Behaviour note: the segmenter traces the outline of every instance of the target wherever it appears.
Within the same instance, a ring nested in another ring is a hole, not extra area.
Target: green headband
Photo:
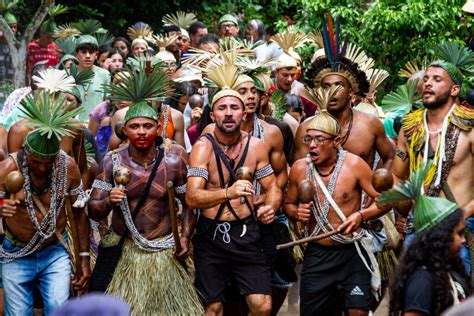
[[[238,21],[237,18],[230,14],[224,14],[219,20],[218,25],[219,25],[224,22],[231,22],[235,24],[236,26],[238,25]]]
[[[148,105],[146,101],[141,101],[129,107],[124,119],[124,120],[125,125],[129,120],[137,118],[148,118],[158,122],[159,118],[159,116],[157,110],[153,107]]]
[[[12,13],[8,12],[4,14],[4,19],[6,23],[10,25],[11,24],[15,24],[17,23],[17,19],[16,18]]]
[[[27,152],[36,157],[49,159],[55,157],[59,153],[60,147],[60,141],[55,137],[48,137],[48,134],[45,134],[38,130],[34,130],[27,135],[24,146]]]
[[[443,60],[438,60],[433,62],[427,67],[437,67],[441,68],[447,72],[455,84],[460,86],[462,85],[463,77],[464,77],[460,70],[453,64],[447,61]]]
[[[93,45],[98,47],[98,42],[96,38],[94,36],[86,34],[87,35],[82,35],[77,39],[76,44],[76,51],[79,46],[85,45],[88,44]]]

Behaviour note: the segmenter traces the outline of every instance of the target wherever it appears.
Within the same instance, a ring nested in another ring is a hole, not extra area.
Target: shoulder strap
[[[18,170],[20,170],[20,168],[18,160],[18,153],[16,152],[14,153],[10,153],[9,155],[14,161]]]
[[[164,155],[164,150],[158,147],[158,151],[155,156],[157,155],[158,157],[154,165],[147,182],[142,194],[141,194],[139,199],[133,211],[132,216],[132,220],[134,220],[136,216],[136,215],[141,208],[145,200],[148,195],[151,185],[154,180],[159,165],[160,165]]]

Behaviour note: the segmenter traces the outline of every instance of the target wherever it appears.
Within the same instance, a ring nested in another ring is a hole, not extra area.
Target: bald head
[[[196,107],[202,108],[203,106],[204,101],[203,97],[199,94],[194,94],[189,97],[189,106],[193,109]]]

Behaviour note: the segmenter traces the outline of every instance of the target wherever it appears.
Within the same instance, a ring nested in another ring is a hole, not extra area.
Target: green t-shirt
[[[105,100],[105,95],[103,85],[111,83],[110,73],[106,70],[102,68],[93,65],[94,76],[91,82],[83,87],[79,86],[77,87],[79,91],[82,101],[82,105],[85,111],[79,115],[79,119],[83,121],[88,121],[89,115],[97,105]]]

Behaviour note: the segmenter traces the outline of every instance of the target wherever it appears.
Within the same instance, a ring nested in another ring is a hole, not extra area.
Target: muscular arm
[[[287,166],[286,160],[283,149],[283,138],[281,133],[279,129],[275,126],[267,124],[269,126],[270,134],[268,138],[266,137],[265,143],[268,139],[271,143],[271,148],[269,160],[274,172],[276,179],[276,183],[278,187],[282,190],[284,190],[288,181]]]
[[[385,133],[383,125],[378,118],[373,118],[371,126],[373,127],[375,136],[376,137],[375,141],[375,145],[376,149],[380,156],[383,162],[383,167],[389,169],[392,165],[395,154],[393,147]]]
[[[408,144],[403,129],[399,133],[397,144],[398,151],[402,154],[406,154],[406,159],[403,159],[397,154],[394,159],[391,169],[392,174],[398,179],[402,181],[408,179],[409,175],[409,167],[410,157],[408,156],[409,152]]]
[[[364,160],[358,157],[354,157],[356,158],[355,165],[351,168],[353,169],[358,181],[358,183],[363,191],[373,199],[375,199],[380,194],[376,192],[371,183],[372,171],[371,169]],[[365,221],[375,219],[385,214],[389,210],[380,210],[374,202],[370,206],[360,211]]]
[[[183,210],[182,211],[182,237],[189,239],[194,229],[195,221],[195,216],[193,210],[188,207],[185,197],[185,193],[180,193],[176,192],[176,197],[181,201]],[[187,155],[185,151],[179,145],[174,147],[179,147],[180,151],[181,163],[179,167],[179,170],[175,185],[178,186],[175,188],[186,186],[187,180]]]
[[[13,153],[13,152],[17,152],[21,147],[22,146],[27,135],[31,130],[32,129],[26,126],[25,125],[27,121],[25,120],[21,120],[13,125],[10,129],[8,133],[8,152]]]
[[[296,221],[299,220],[297,211],[299,202],[298,185],[304,178],[305,173],[306,169],[306,163],[304,159],[300,159],[294,163],[290,171],[289,176],[289,180],[288,189],[286,194],[286,198],[284,204],[284,209],[287,216],[291,219]]]
[[[180,145],[184,148],[185,148],[184,135],[184,119],[182,113],[172,108],[171,113],[172,117],[175,131],[174,136],[174,140]]]
[[[271,205],[274,210],[278,210],[280,208],[282,201],[282,191],[280,185],[277,183],[277,179],[274,174],[272,174],[259,180],[258,180],[260,184],[264,190],[265,194],[265,205]],[[262,146],[258,146],[256,154],[257,156],[257,170],[263,168],[269,164],[265,148]],[[285,182],[282,187],[286,187],[286,162],[283,155],[284,164],[285,164],[284,170],[285,178]]]
[[[0,124],[0,155],[3,154],[3,156],[5,156],[7,152],[7,133],[5,128],[6,127]],[[4,158],[5,157],[1,158],[0,156],[0,161],[2,161]]]
[[[90,132],[91,132],[94,137],[97,135],[99,124],[100,123],[90,117],[89,119],[88,128]]]
[[[195,208],[206,209],[223,203],[227,201],[226,193],[226,189],[214,190],[205,190],[206,180],[201,177],[188,177],[187,181],[186,202],[190,208]],[[203,139],[199,139],[195,144],[190,154],[189,163],[189,168],[202,168],[208,170],[208,161],[212,154],[212,145]]]
[[[107,217],[110,212],[113,208],[109,200],[110,192],[97,188],[93,188],[88,205],[88,209],[90,218],[97,221],[101,220]],[[100,164],[98,174],[96,180],[103,181],[112,184],[111,177],[112,179],[112,161],[110,155],[106,155]]]

